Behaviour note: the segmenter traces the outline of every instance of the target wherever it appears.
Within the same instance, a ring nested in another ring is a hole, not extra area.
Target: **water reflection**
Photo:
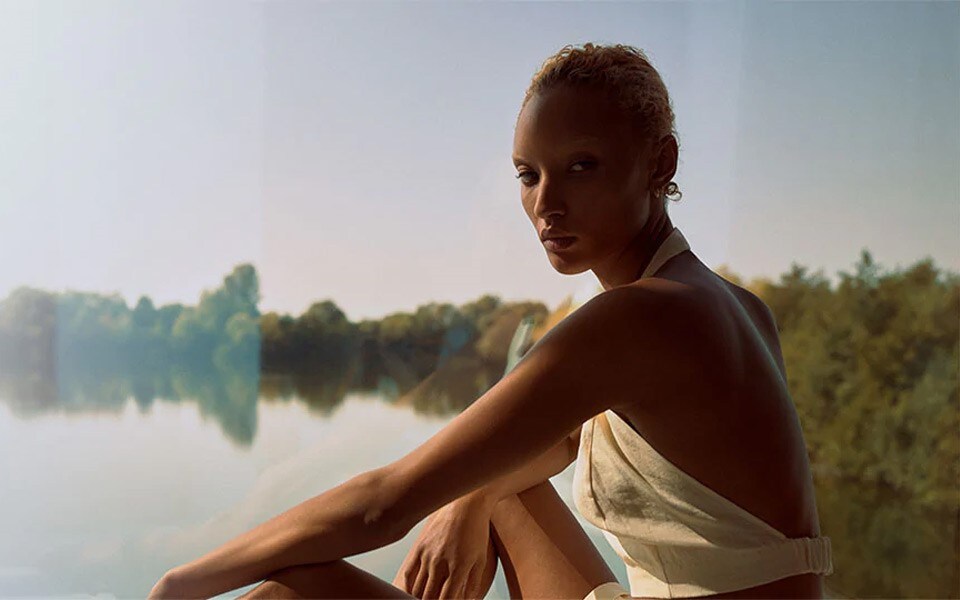
[[[112,415],[92,414],[80,419],[61,413],[20,420],[0,404],[0,451],[5,458],[2,497],[0,553],[0,596],[110,593],[118,597],[143,597],[163,570],[200,555],[274,515],[361,472],[390,462],[425,441],[450,419],[420,415],[406,407],[395,407],[378,396],[350,394],[326,416],[317,416],[303,399],[285,403],[264,400],[256,409],[260,431],[252,444],[240,448],[219,433],[220,423],[207,422],[194,404],[155,403],[150,414],[143,414],[132,400]],[[405,540],[349,560],[391,581],[419,531],[419,526]]]
[[[373,367],[356,359],[307,371],[266,372],[179,363],[159,365],[156,370],[113,372],[105,368],[91,368],[89,363],[61,363],[54,377],[45,378],[17,371],[0,372],[0,400],[8,405],[14,416],[25,419],[52,413],[119,414],[130,397],[142,413],[148,413],[155,401],[197,405],[201,415],[218,423],[224,436],[238,446],[251,446],[257,433],[257,398],[276,403],[301,402],[316,416],[328,416],[351,392],[372,393],[387,403],[410,408],[416,413],[443,416],[457,415],[497,382],[503,370],[503,364],[485,362],[470,347],[447,358],[431,373],[423,379],[406,364],[407,357],[383,352]]]
[[[171,368],[159,373],[107,374],[64,368],[56,381],[6,375],[0,382],[0,525],[0,596],[106,593],[121,597],[143,596],[163,570],[204,553],[274,515],[361,472],[390,462],[420,445],[497,381],[503,369],[465,354],[453,354],[430,376],[418,380],[398,357],[386,357],[379,373],[354,362],[332,373],[267,372],[252,376],[236,371]],[[818,478],[818,503],[823,533],[833,538],[835,573],[826,580],[831,597],[949,597],[960,588],[958,513],[929,513],[880,489]],[[419,525],[407,538],[391,546],[348,560],[390,581],[420,530]],[[623,565],[595,528],[580,520],[623,584],[627,582]],[[552,480],[570,507],[572,467]],[[508,598],[501,571],[489,598]]]
[[[0,372],[0,400],[8,405],[12,414],[21,419],[30,419],[49,414],[120,414],[131,399],[141,413],[147,414],[155,403],[195,404],[202,416],[218,423],[225,437],[240,446],[251,445],[257,432],[256,409],[260,376],[254,370],[224,370],[211,367],[204,368],[185,364],[160,365],[156,371],[115,372],[62,362],[54,377],[44,378],[27,375],[17,371]]]

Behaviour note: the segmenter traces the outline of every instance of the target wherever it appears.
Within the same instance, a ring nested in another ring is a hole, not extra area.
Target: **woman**
[[[546,333],[501,380],[433,437],[398,461],[360,475],[269,520],[202,557],[168,572],[152,590],[151,597],[208,597],[265,579],[248,597],[409,598],[483,597],[500,557],[513,598],[630,598],[547,479],[576,461],[574,499],[582,515],[600,528],[627,565],[631,593],[650,597],[822,597],[822,575],[831,571],[829,538],[820,537],[812,480],[800,424],[789,395],[773,314],[756,296],[718,277],[694,255],[666,212],[667,194],[676,195],[677,144],[669,98],[661,78],[642,53],[632,47],[588,45],[564,48],[545,62],[527,90],[515,127],[514,156],[522,204],[555,270],[568,275],[593,270],[604,290]],[[434,514],[392,586],[341,559],[399,541],[430,513]]]

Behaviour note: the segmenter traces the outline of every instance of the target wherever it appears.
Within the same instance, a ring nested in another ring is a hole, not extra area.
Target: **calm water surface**
[[[258,397],[256,403],[239,403],[236,407],[154,398],[151,402],[135,401],[133,397],[100,405],[95,398],[80,402],[80,406],[31,408],[25,399],[0,398],[0,597],[144,597],[163,571],[196,557],[273,516],[364,471],[387,464],[423,443],[456,415],[449,412],[440,416],[390,402],[381,393],[347,393],[336,404],[308,402],[295,395]],[[956,597],[958,576],[956,515],[930,516],[912,512],[908,504],[849,487],[817,485],[823,534],[832,536],[836,574],[826,579],[831,596]],[[346,560],[390,582],[422,528],[422,522],[402,542]],[[598,530],[574,512],[623,585],[627,582],[624,566]],[[574,465],[551,480],[569,507]],[[487,598],[509,598],[501,568]],[[252,586],[220,596],[231,599]]]
[[[453,418],[417,414],[411,408],[392,406],[376,396],[352,394],[328,414],[321,414],[300,401],[271,402],[261,400],[256,407],[256,436],[247,447],[225,437],[218,419],[202,417],[196,404],[155,401],[145,414],[132,399],[116,412],[15,416],[7,405],[0,402],[0,507],[0,593],[4,596],[84,596],[102,594],[123,597],[144,597],[165,569],[194,558],[263,521],[359,473],[389,463],[421,444]],[[401,542],[346,560],[390,582],[422,528],[422,522]],[[595,528],[590,534],[625,582],[623,566]],[[552,480],[571,507],[572,466]],[[487,598],[509,598],[501,571]]]

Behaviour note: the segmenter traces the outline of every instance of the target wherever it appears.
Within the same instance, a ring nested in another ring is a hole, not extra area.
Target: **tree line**
[[[852,273],[840,272],[838,285],[831,285],[820,270],[814,273],[796,263],[776,281],[760,278],[747,283],[728,271],[723,276],[755,293],[772,309],[777,322],[790,392],[799,413],[812,463],[823,474],[872,484],[907,495],[920,505],[960,509],[960,394],[957,381],[960,368],[960,274],[939,270],[928,257],[904,269],[883,270],[864,249]]]
[[[17,288],[0,303],[0,372],[54,382],[70,370],[99,373],[207,367],[219,371],[254,373],[302,373],[337,381],[337,389],[382,387],[385,381],[398,388],[387,395],[396,396],[432,378],[425,390],[431,397],[472,377],[475,381],[458,393],[463,399],[440,403],[458,411],[493,383],[506,362],[506,349],[521,317],[532,316],[540,325],[541,333],[571,309],[569,302],[551,313],[541,302],[505,302],[491,294],[460,305],[432,302],[407,311],[352,323],[331,299],[316,302],[300,315],[258,312],[259,284],[254,266],[243,263],[226,276],[218,288],[203,293],[197,306],[170,304],[158,308],[144,295],[131,310],[120,296],[74,292],[53,293],[26,287]],[[816,475],[865,482],[905,495],[924,506],[960,509],[960,387],[960,274],[939,270],[929,258],[904,269],[884,271],[864,249],[853,273],[840,272],[838,285],[796,263],[777,279],[759,278],[747,282],[725,267],[716,269],[723,277],[754,292],[772,309],[777,322],[790,390],[799,414]]]

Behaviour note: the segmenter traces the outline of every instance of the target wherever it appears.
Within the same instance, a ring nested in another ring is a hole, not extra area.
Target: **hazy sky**
[[[0,3],[0,299],[19,285],[121,294],[132,306],[143,293],[158,303],[196,303],[202,289],[215,287],[237,263],[252,262],[261,276],[262,308],[298,314],[315,301],[331,297],[354,319],[379,316],[430,301],[463,302],[491,292],[508,299],[540,299],[551,304],[596,282],[590,272],[572,278],[555,273],[522,210],[510,157],[514,122],[527,83],[542,61],[566,43],[627,43],[643,49],[666,81],[676,114],[682,154],[676,178],[684,198],[669,211],[699,257],[712,267],[725,263],[745,277],[779,275],[795,262],[826,272],[850,271],[864,247],[885,267],[907,266],[928,255],[941,267],[960,269],[960,2],[599,3],[75,2]]]

